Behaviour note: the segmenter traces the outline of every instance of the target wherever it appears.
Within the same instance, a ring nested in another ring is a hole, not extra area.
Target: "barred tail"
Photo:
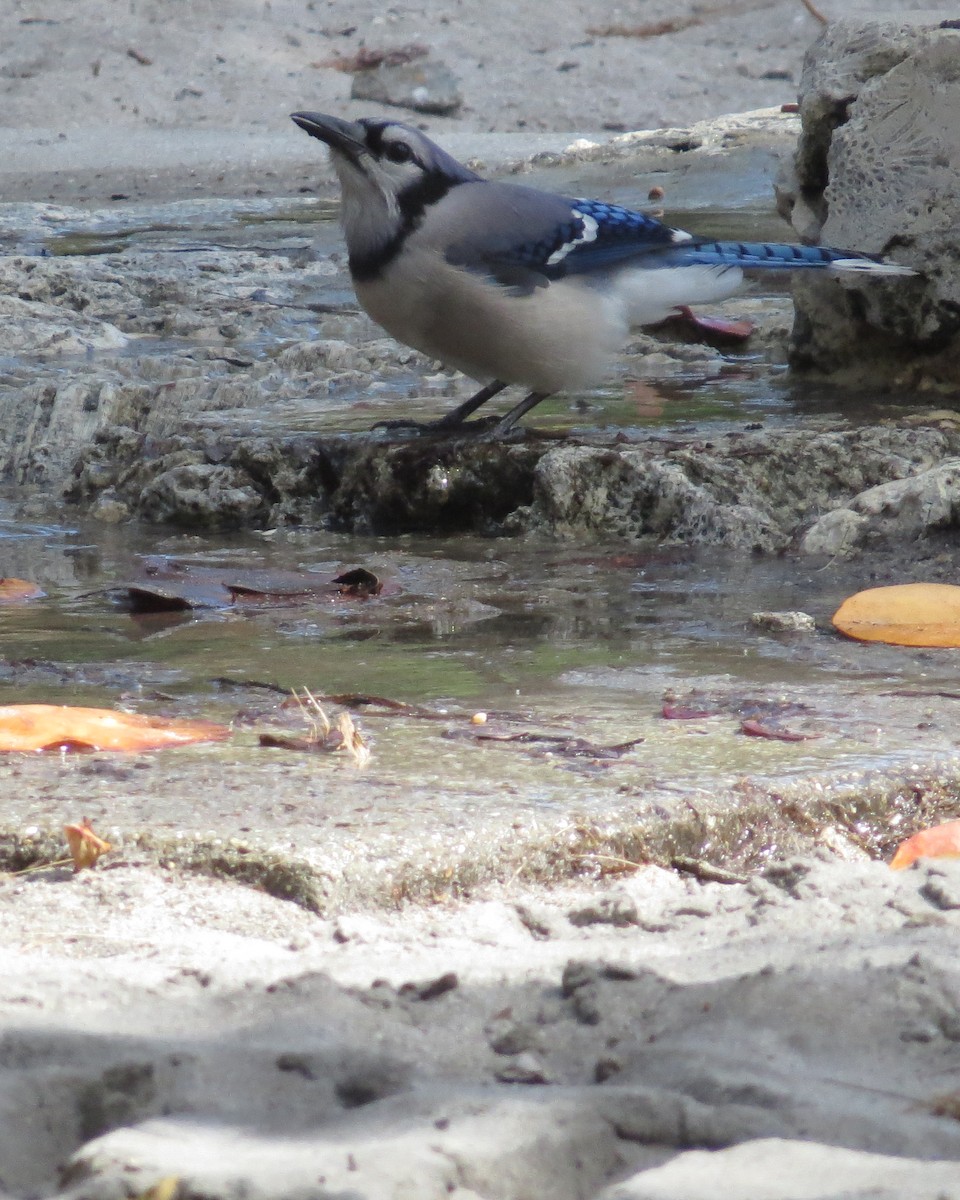
[[[789,244],[695,240],[682,247],[683,260],[690,263],[738,266],[748,269],[758,268],[791,270],[798,269],[825,269],[837,272],[857,272],[884,275],[912,275],[916,273],[913,269],[869,255],[826,247]]]

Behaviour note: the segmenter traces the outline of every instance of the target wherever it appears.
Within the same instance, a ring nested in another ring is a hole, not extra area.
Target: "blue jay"
[[[691,304],[719,301],[738,290],[744,268],[814,269],[879,274],[914,274],[909,268],[858,253],[813,246],[715,241],[672,228],[647,215],[598,200],[574,199],[515,184],[484,180],[413,128],[399,122],[369,118],[353,122],[318,113],[297,112],[291,120],[328,146],[342,190],[341,217],[355,292],[364,310],[396,339],[485,384],[479,392],[434,423],[388,422],[441,431],[460,429],[475,410],[510,384],[523,384],[530,393],[494,426],[495,435],[504,434],[550,393],[592,385],[603,376],[633,327],[656,324]]]

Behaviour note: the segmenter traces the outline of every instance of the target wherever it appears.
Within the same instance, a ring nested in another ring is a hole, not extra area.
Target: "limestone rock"
[[[960,459],[952,458],[916,475],[871,487],[852,499],[848,505],[828,513],[814,524],[804,537],[800,548],[805,552],[844,556],[868,543],[881,538],[893,542],[912,541],[938,530],[956,527],[960,522]]]
[[[176,466],[160,474],[144,489],[140,506],[141,516],[158,523],[175,523],[189,527],[232,527],[252,524],[267,511],[264,500],[244,475],[227,466],[197,463]]]
[[[804,239],[889,256],[919,271],[917,279],[868,279],[850,276],[838,288],[832,280],[802,279],[795,288],[794,365],[824,371],[845,371],[861,377],[891,377],[902,385],[960,381],[960,242],[956,219],[960,188],[960,28],[933,18],[927,23],[852,19],[833,21],[807,57],[800,87],[802,131],[793,168],[781,176],[778,186],[780,208]]]
[[[593,534],[636,540],[645,537],[769,553],[784,549],[817,514],[847,509],[862,493],[903,480],[909,495],[913,480],[935,470],[952,450],[951,435],[932,429],[871,428],[863,430],[809,435],[801,431],[751,432],[699,447],[688,445],[658,453],[653,445],[617,448],[562,446],[548,450],[536,465],[534,503],[528,517],[529,528],[549,529],[554,536]],[[946,476],[930,475],[944,486]]]
[[[418,62],[394,65],[384,64],[375,69],[359,71],[354,75],[350,98],[372,101],[411,109],[415,111],[440,115],[450,115],[457,112],[463,102],[458,80],[446,66],[438,62],[426,60]]]

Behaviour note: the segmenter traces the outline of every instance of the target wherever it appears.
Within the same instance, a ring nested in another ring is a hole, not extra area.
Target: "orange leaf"
[[[930,857],[951,858],[960,857],[960,820],[954,820],[918,832],[900,844],[890,865],[892,869],[903,869],[909,866],[920,857]]]
[[[112,845],[94,833],[87,819],[85,817],[80,823],[64,825],[75,872],[95,866],[99,857],[112,849]]]
[[[0,577],[0,604],[13,604],[43,597],[45,594],[41,588],[30,581],[12,577]]]
[[[182,745],[203,741],[226,740],[230,732],[227,727],[203,720],[170,719],[96,708],[34,704],[0,706],[0,751],[31,751],[69,749],[84,750],[142,751]]]
[[[877,641],[904,646],[960,646],[960,587],[947,584],[914,583],[871,589],[857,593],[844,601],[833,617],[833,625],[847,636],[865,641]]]

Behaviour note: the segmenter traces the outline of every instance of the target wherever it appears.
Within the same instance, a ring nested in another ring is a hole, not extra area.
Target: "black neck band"
[[[349,255],[349,263],[352,279],[364,282],[377,278],[399,253],[406,240],[419,226],[427,209],[440,200],[455,186],[464,180],[453,179],[438,173],[426,174],[399,194],[398,202],[401,218],[400,226],[391,238],[365,253]]]

